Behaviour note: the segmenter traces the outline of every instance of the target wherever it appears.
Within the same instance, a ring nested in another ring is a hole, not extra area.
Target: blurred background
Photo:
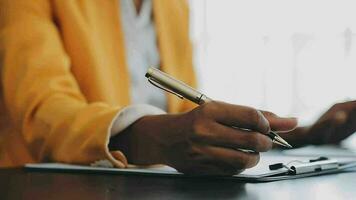
[[[213,98],[233,103],[253,106],[262,109],[270,110],[284,116],[297,116],[301,125],[306,125],[311,123],[330,106],[335,103],[356,98],[356,2],[351,0],[242,0],[191,0],[191,36],[195,50],[195,64],[198,76],[200,89]]]

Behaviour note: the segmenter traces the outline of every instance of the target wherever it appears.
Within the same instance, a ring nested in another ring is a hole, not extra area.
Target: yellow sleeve
[[[186,56],[187,54],[185,61],[188,62],[183,65],[188,66],[185,72],[187,74],[184,76],[188,77],[188,85],[193,86],[191,87],[196,88],[199,90],[195,72],[193,64],[193,49],[192,44],[190,38],[190,26],[189,28],[190,22],[190,14],[189,16],[190,10],[189,5],[187,1],[186,0],[179,2],[184,6],[181,6],[184,11],[182,12],[184,17],[184,23],[181,23],[186,31],[185,36],[186,34],[186,46],[185,50]],[[181,112],[184,112],[189,111],[193,109],[198,106],[196,104],[188,100],[184,99],[184,101]]]
[[[84,164],[88,164],[101,159],[108,159],[117,167],[125,167],[127,163],[125,157],[119,152],[109,153],[108,148],[108,128],[113,118],[120,108],[114,108],[102,102],[88,103],[82,94],[70,69],[71,63],[63,48],[59,31],[53,20],[51,5],[49,0],[38,0],[34,1],[22,0],[0,0],[0,65],[2,65],[2,84],[4,91],[5,102],[14,124],[22,134],[27,143],[32,155],[38,162],[49,161]]]

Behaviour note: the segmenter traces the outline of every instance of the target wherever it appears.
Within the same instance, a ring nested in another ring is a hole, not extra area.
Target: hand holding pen
[[[267,135],[271,129],[276,131],[289,130],[295,127],[296,121],[292,119],[280,118],[274,115],[265,116],[264,113],[253,108],[244,106],[236,105],[215,101],[208,101],[207,97],[200,95],[195,100],[206,102],[188,112],[172,114],[147,115],[139,119],[129,127],[119,134],[110,139],[110,143],[109,147],[113,150],[118,149],[125,154],[130,164],[144,165],[157,164],[163,164],[168,165],[186,174],[193,175],[232,175],[254,166],[259,162],[259,152],[267,151],[272,148],[272,141]],[[185,90],[186,86],[179,89],[185,91],[184,95],[192,90]],[[160,87],[167,87],[162,81]],[[251,151],[242,151],[242,149]]]
[[[173,94],[181,98],[185,98],[199,105],[202,105],[213,100],[191,87],[180,81],[175,79],[167,74],[152,67],[148,69],[146,76],[149,82],[157,87]],[[273,132],[268,130],[267,132],[261,132],[267,136],[271,139],[273,143],[289,148],[293,148],[290,144],[277,134]],[[257,119],[258,120],[266,120],[265,117],[268,116],[272,116],[276,117],[277,116],[270,112],[265,112],[267,116],[259,116],[264,119]],[[244,129],[246,127],[242,127],[231,125],[232,127]],[[246,120],[256,121],[256,119],[250,119]],[[260,111],[255,110],[259,113]]]

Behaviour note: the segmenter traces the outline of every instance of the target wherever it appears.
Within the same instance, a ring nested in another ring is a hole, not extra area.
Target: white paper
[[[161,165],[157,165],[149,167],[132,167],[123,169],[102,167],[94,167],[90,166],[74,165],[59,163],[43,163],[39,164],[27,164],[25,168],[36,169],[69,170],[75,171],[80,170],[99,172],[108,172],[127,173],[161,175],[182,175],[182,173],[176,171],[175,169],[168,166]],[[286,156],[274,153],[265,153],[261,155],[261,159],[257,166],[246,170],[240,174],[234,176],[234,177],[249,178],[257,178],[283,173],[289,171],[285,168],[278,170],[269,171],[269,165],[279,163],[290,163],[294,161],[297,162],[308,162],[310,157],[300,158],[302,157],[296,157]]]
[[[300,164],[304,162],[309,162],[310,159],[315,159],[321,156],[324,156],[335,159],[339,161],[346,161],[351,159],[355,162],[355,157],[349,158],[356,155],[349,152],[347,157],[340,155],[345,155],[345,151],[343,149],[332,147],[324,147],[319,149],[316,147],[308,147],[299,149],[287,151],[288,153],[274,150],[266,153],[262,153],[260,161],[257,166],[246,170],[240,174],[231,177],[243,180],[268,181],[279,180],[309,176],[313,174],[298,176],[281,176],[289,170],[286,168],[275,170],[269,170],[269,165],[278,163],[282,163],[285,165],[291,165]],[[55,170],[78,171],[110,173],[127,174],[137,174],[159,176],[182,176],[183,174],[168,166],[160,165],[145,167],[129,166],[131,167],[123,169],[104,167],[98,167],[66,164],[60,163],[42,163],[40,164],[27,164],[25,167],[29,169],[46,170]],[[268,177],[273,175],[282,175],[280,176]],[[315,154],[317,150],[318,154]]]

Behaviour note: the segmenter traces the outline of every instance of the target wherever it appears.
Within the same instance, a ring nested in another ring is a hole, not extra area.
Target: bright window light
[[[330,106],[335,103],[356,98],[356,20],[355,1],[349,0],[267,0],[191,0],[191,36],[195,49],[195,62],[201,90],[213,98],[233,103],[252,106],[262,109],[270,110],[281,115],[299,117],[302,124],[310,123]]]

